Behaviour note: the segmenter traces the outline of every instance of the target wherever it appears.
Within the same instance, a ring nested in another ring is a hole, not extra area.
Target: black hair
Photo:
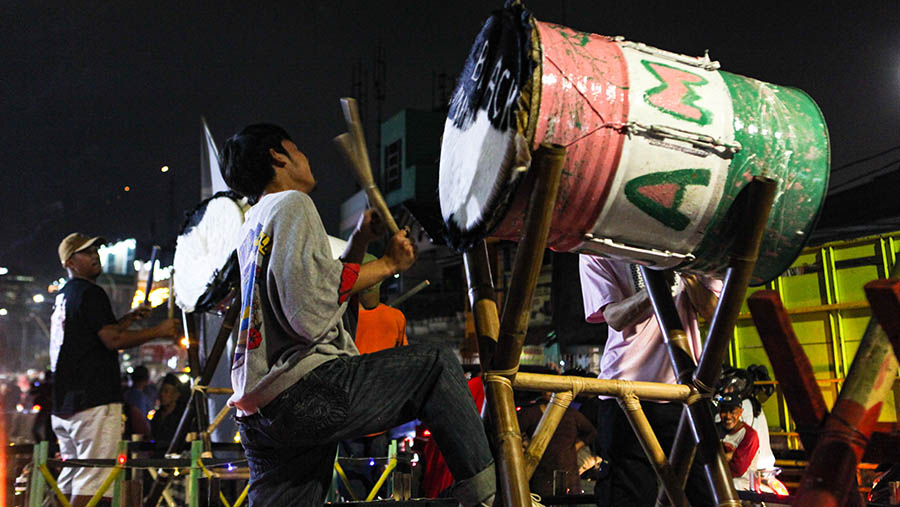
[[[134,367],[130,376],[132,383],[135,383],[146,380],[149,380],[149,372],[147,368],[142,365]]]
[[[166,373],[162,381],[162,385],[171,385],[175,387],[180,390],[183,386],[183,384],[179,378],[175,374],[171,373]]]
[[[248,126],[227,140],[221,151],[220,172],[225,182],[231,189],[248,198],[251,203],[255,203],[265,188],[274,177],[273,160],[269,149],[288,155],[281,143],[285,140],[292,141],[286,130],[274,124],[262,123]]]

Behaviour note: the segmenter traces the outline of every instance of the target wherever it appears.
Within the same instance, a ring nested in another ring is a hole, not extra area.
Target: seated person
[[[554,471],[564,471],[566,494],[582,494],[577,454],[579,450],[595,440],[597,434],[595,428],[585,416],[569,406],[565,411],[553,436],[547,446],[529,483],[531,491],[543,497],[554,495]],[[547,391],[536,403],[517,412],[520,430],[525,433],[525,440],[530,440],[543,416],[552,395]]]
[[[753,428],[742,421],[743,409],[739,398],[726,395],[719,402],[718,407],[720,419],[719,428],[722,442],[732,475],[736,490],[750,490],[750,477],[757,468],[756,464],[759,453],[759,439],[757,433]]]
[[[159,406],[151,421],[151,430],[153,439],[156,443],[157,448],[166,449],[174,436],[187,404],[187,397],[184,392],[183,384],[174,373],[167,373],[163,379],[159,394]]]

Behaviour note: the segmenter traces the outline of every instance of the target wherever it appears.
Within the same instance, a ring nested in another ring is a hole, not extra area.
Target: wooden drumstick
[[[353,137],[348,133],[344,133],[334,139],[335,144],[353,170],[358,182],[364,189],[370,203],[381,216],[391,233],[394,234],[399,231],[399,227],[390,212],[382,194],[375,184],[370,167],[367,162],[369,157],[365,156],[366,162],[362,161],[363,157],[359,152],[365,152],[365,146],[360,147],[356,145]]]
[[[148,274],[145,287],[145,295],[144,304],[149,304],[149,299],[150,293],[152,289],[155,266],[156,261],[160,252],[161,248],[159,245],[155,245],[152,247],[151,258],[149,262],[149,266]]]

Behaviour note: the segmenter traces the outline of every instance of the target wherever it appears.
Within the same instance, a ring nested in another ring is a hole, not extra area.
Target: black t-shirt
[[[107,349],[99,337],[98,332],[103,326],[117,323],[107,294],[97,285],[84,279],[74,278],[67,282],[56,298],[51,324],[50,358],[53,375],[53,414],[67,415],[101,405],[123,401],[120,385],[120,375],[117,351]]]

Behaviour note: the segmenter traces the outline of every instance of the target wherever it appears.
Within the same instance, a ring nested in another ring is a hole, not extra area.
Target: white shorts
[[[67,417],[51,415],[52,427],[58,438],[62,459],[116,459],[117,443],[122,439],[124,428],[121,403],[113,403],[84,410]],[[57,481],[61,491],[67,495],[78,496],[94,496],[111,470],[110,468],[81,467],[63,467]],[[113,497],[111,487],[103,495],[108,498]]]

